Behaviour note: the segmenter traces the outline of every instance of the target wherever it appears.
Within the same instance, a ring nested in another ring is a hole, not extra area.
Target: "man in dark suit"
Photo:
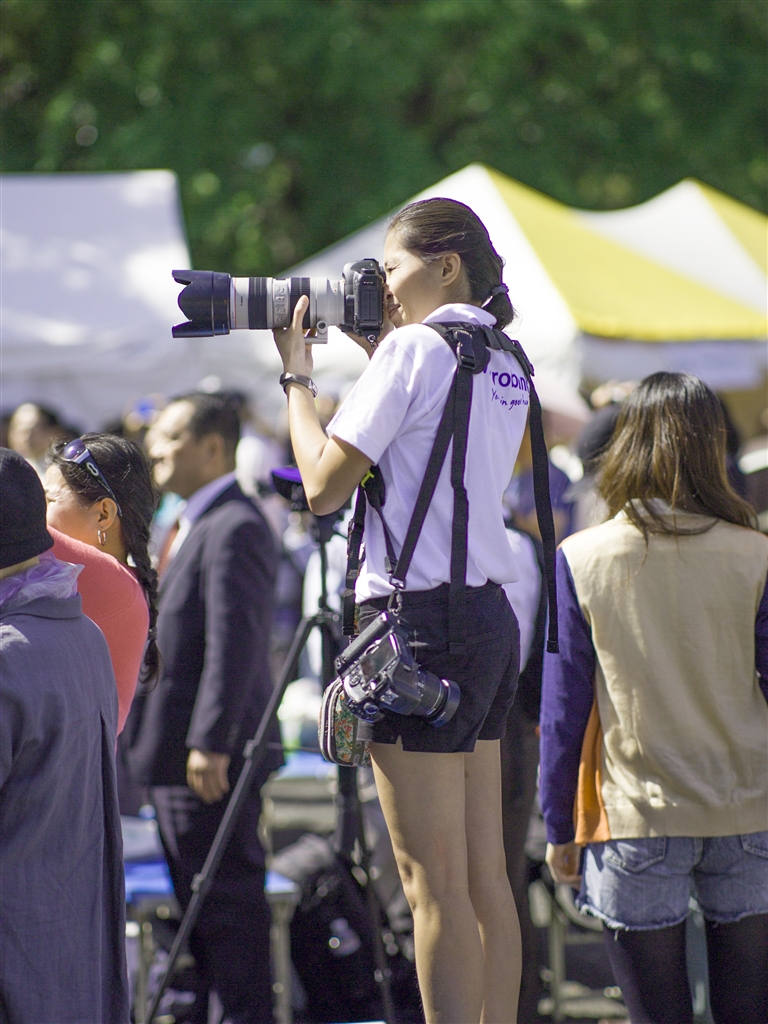
[[[187,502],[161,553],[158,643],[161,655],[161,676],[138,710],[128,759],[136,782],[149,786],[177,897],[184,909],[190,899],[192,879],[201,868],[227,804],[229,791],[242,765],[243,744],[254,734],[271,691],[268,656],[276,559],[274,540],[262,514],[236,484],[234,468],[239,425],[235,410],[222,396],[194,393],[173,401],[163,412],[147,441],[157,483],[162,490],[177,493]],[[264,892],[264,854],[256,832],[261,808],[260,789],[269,773],[283,762],[276,725],[267,759],[241,814],[189,943],[202,981],[200,993],[188,1020],[207,1022],[208,991],[215,989],[223,1005],[225,1018],[236,1024],[263,1024],[272,1020],[269,966],[269,911]]]

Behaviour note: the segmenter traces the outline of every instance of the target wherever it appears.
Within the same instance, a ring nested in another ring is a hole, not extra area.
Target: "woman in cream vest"
[[[685,374],[657,373],[648,378],[627,398],[601,469],[600,489],[612,519],[565,539],[557,555],[561,654],[546,656],[541,717],[541,796],[549,843],[547,860],[556,882],[579,885],[581,910],[602,919],[611,966],[635,1024],[686,1024],[693,1021],[685,958],[685,924],[691,895],[698,901],[706,921],[712,1011],[717,1024],[764,1024],[768,1017],[768,539],[755,529],[752,509],[730,488],[725,469],[725,427],[718,399],[700,380]]]

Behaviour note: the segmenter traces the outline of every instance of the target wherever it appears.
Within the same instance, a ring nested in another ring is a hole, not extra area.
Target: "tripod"
[[[192,896],[184,914],[170,951],[165,971],[144,1019],[151,1024],[156,1014],[162,997],[172,977],[177,959],[195,924],[208,894],[243,805],[268,750],[267,738],[288,684],[296,678],[300,657],[313,630],[320,629],[322,657],[321,681],[324,689],[334,678],[334,659],[340,648],[339,615],[327,605],[327,545],[336,532],[338,513],[324,516],[313,516],[311,531],[319,549],[321,589],[317,610],[314,615],[302,618],[294,634],[282,670],[254,735],[246,744],[243,752],[244,762],[227,807],[202,868],[192,881]],[[385,952],[381,936],[381,908],[370,877],[369,853],[365,839],[361,806],[358,793],[356,768],[339,766],[338,771],[336,853],[349,868],[355,863],[365,873],[367,905],[371,920],[374,950],[375,978],[380,988],[386,1024],[396,1024]]]

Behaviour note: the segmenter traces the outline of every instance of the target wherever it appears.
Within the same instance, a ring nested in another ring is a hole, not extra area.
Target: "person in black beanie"
[[[0,452],[0,568],[5,576],[11,574],[5,570],[34,559],[52,547],[54,542],[46,527],[46,498],[39,478],[30,465],[21,455],[10,449],[2,448]]]
[[[0,1016],[13,1024],[38,1024],[42,1021],[85,1024],[128,1024],[129,1014],[124,939],[124,891],[121,832],[115,781],[114,745],[117,717],[117,693],[108,647],[99,629],[82,612],[76,579],[81,567],[57,560],[49,550],[54,542],[46,528],[46,504],[42,485],[33,467],[19,454],[3,447],[0,451],[0,921]]]

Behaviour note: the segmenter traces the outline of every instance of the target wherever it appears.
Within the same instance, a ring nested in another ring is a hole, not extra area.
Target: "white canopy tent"
[[[3,175],[0,184],[2,206],[1,275],[2,379],[0,383],[0,405],[5,413],[26,399],[50,406],[69,422],[86,430],[119,416],[127,402],[147,392],[194,384],[199,377],[187,345],[171,338],[177,288],[171,278],[170,269],[189,260],[178,206],[176,177],[168,171],[147,171],[124,174]]]
[[[67,422],[81,429],[95,429],[119,418],[125,409],[149,394],[171,395],[197,386],[202,379],[215,374],[227,384],[256,393],[262,380],[262,364],[253,351],[273,341],[246,333],[222,339],[175,340],[171,333],[172,325],[184,319],[177,306],[178,285],[172,279],[171,270],[190,266],[175,175],[168,170],[123,173],[2,175],[0,179],[1,228],[0,241],[0,409],[6,414],[23,401],[36,401],[52,408]],[[275,403],[282,397],[278,387]]]

